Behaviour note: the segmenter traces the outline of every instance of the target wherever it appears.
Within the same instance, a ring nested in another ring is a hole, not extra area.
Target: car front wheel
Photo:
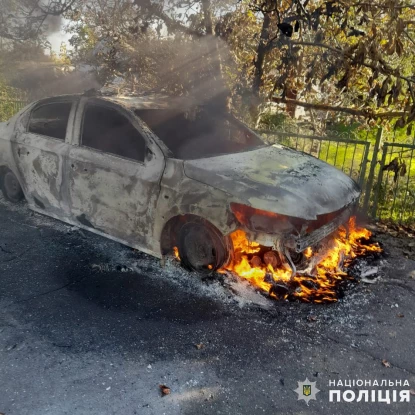
[[[12,171],[8,170],[1,176],[1,187],[4,197],[8,200],[14,203],[17,203],[24,199],[24,195],[22,189],[19,182],[17,178]]]
[[[199,222],[188,222],[182,226],[179,233],[178,244],[179,255],[183,266],[190,270],[204,273],[208,273],[219,269],[226,265],[229,261],[231,253],[231,243],[228,238],[223,236],[215,227],[207,222],[197,223]]]

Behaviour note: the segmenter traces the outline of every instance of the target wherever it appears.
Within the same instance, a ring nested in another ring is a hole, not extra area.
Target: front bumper
[[[302,236],[301,235],[295,236],[296,235],[291,235],[283,241],[283,245],[293,250],[298,253],[304,251],[308,247],[312,247],[318,243],[327,236],[331,234],[342,225],[346,223],[353,214],[355,210],[355,206],[353,205],[347,208],[340,213],[335,219],[310,233]]]
[[[270,234],[262,232],[254,232],[247,230],[248,237],[250,241],[258,243],[264,246],[273,247],[275,250],[288,249],[298,253],[303,252],[308,247],[313,247],[326,237],[334,232],[342,225],[348,222],[349,218],[355,214],[356,208],[356,204],[352,204],[345,208],[331,221],[308,233],[302,233],[298,232],[298,234],[293,233],[285,234]],[[304,227],[307,228],[307,222],[305,222]]]

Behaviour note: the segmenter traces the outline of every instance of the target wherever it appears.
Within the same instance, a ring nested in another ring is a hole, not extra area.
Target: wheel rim
[[[12,173],[9,172],[5,174],[4,180],[4,184],[5,190],[7,194],[10,198],[17,198],[20,194],[20,185],[17,179]]]
[[[224,245],[221,240],[221,238],[205,226],[197,224],[188,224],[183,227],[181,231],[180,255],[184,266],[190,269],[198,271],[212,271],[217,269],[223,265],[226,252]]]

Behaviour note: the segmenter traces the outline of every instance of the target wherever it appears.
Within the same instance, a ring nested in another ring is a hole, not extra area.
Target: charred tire
[[[215,227],[207,222],[189,222],[180,227],[178,242],[179,255],[181,259],[182,266],[189,270],[206,273],[214,271],[222,267],[228,263],[231,253],[231,244],[228,238],[224,237]]]
[[[0,179],[0,186],[3,194],[6,199],[13,203],[17,203],[24,199],[24,195],[21,187],[19,182],[17,178],[11,170],[7,169],[3,173]]]

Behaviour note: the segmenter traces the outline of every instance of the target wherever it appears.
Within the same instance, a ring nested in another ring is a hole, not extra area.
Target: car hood
[[[233,201],[245,204],[255,208],[290,216],[311,220],[316,219],[318,215],[334,212],[356,201],[360,194],[359,187],[352,179],[336,168],[312,156],[278,145],[258,148],[250,151],[212,157],[184,162],[184,170],[187,177],[219,189],[233,196]]]

